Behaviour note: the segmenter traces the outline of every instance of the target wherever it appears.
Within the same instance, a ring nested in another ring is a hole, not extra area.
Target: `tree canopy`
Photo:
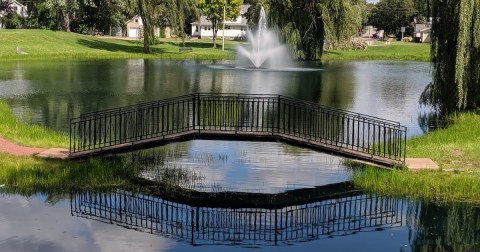
[[[408,27],[413,22],[413,18],[416,16],[418,11],[415,9],[414,0],[381,0],[372,8],[368,19],[368,23],[384,31],[388,34],[395,34],[399,33],[401,27]]]
[[[270,0],[267,3],[269,11],[270,24],[274,25],[280,32],[284,40],[292,49],[295,58],[307,60],[319,60],[323,52],[324,39],[337,42],[348,40],[353,36],[362,23],[361,12],[361,5],[366,1],[354,0]]]

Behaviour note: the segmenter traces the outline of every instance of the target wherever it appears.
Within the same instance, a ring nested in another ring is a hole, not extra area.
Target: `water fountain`
[[[259,20],[258,23],[258,27],[255,33],[250,30],[247,31],[247,38],[249,42],[248,47],[240,46],[237,48],[240,61],[241,60],[246,58],[257,69],[261,68],[274,69],[290,66],[290,56],[286,46],[280,43],[275,33],[267,28],[266,14],[264,8],[261,7]]]
[[[266,13],[263,7],[261,7],[258,23],[258,27],[254,32],[250,29],[247,30],[247,37],[248,43],[237,47],[237,62],[233,65],[221,65],[215,64],[207,67],[220,70],[242,70],[251,71],[274,72],[294,72],[319,71],[323,69],[313,68],[295,67],[290,55],[291,55],[286,45],[280,43],[276,33],[267,27],[267,22]]]

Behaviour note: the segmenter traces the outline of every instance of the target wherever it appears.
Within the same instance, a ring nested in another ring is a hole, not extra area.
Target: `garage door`
[[[140,29],[138,28],[129,28],[128,37],[135,38],[139,38],[140,36]]]

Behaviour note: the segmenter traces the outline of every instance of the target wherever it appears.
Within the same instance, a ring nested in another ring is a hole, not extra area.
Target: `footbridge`
[[[175,141],[182,141],[194,139],[217,139],[277,141],[308,147],[333,154],[389,166],[401,165],[405,162],[407,129],[398,122],[333,108],[280,95],[216,94],[195,93],[188,95],[84,114],[79,117],[70,120],[70,158],[79,158],[108,153],[132,150],[165,144]]]

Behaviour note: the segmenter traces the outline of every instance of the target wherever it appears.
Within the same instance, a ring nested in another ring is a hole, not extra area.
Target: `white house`
[[[142,19],[138,14],[131,19],[126,22],[126,36],[130,38],[134,38],[139,39],[143,37],[143,23]],[[158,37],[160,34],[160,28],[158,27],[154,27],[154,35]]]
[[[247,26],[247,20],[244,16],[250,6],[251,5],[241,5],[239,16],[234,20],[226,20],[225,25],[225,38],[243,38],[246,36]],[[205,37],[209,38],[213,37],[213,33],[212,24],[209,20],[207,20],[206,16],[201,16],[199,22],[192,23],[192,32],[191,36],[194,37],[205,38]],[[223,29],[219,28],[217,35],[219,37],[223,37]]]
[[[10,2],[10,8],[20,16],[24,18],[28,16],[27,9],[28,8],[24,5],[15,0],[0,0],[1,1],[3,2],[8,1]],[[5,15],[6,15],[5,11],[0,11],[0,29],[5,28],[1,18]]]
[[[419,24],[415,24],[414,27],[414,36],[416,40],[417,41],[421,43],[426,43],[431,42],[431,30],[432,24],[430,23],[423,23]]]

